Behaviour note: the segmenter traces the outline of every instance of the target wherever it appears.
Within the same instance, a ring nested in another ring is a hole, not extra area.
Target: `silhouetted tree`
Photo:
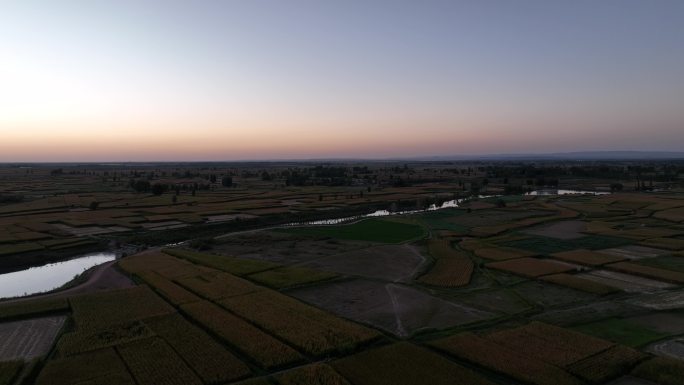
[[[158,183],[154,183],[156,184],[152,185],[152,194],[153,194],[157,196],[162,195],[166,189],[166,186],[162,184]]]

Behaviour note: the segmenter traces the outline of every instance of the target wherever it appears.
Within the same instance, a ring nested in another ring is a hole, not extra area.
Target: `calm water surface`
[[[526,194],[527,195],[540,195],[544,196],[549,195],[575,195],[573,194],[582,195],[586,194],[589,195],[605,195],[610,194],[610,192],[579,190],[555,189],[539,189],[541,190],[536,190]]]
[[[29,268],[19,271],[4,274],[0,274],[0,298],[17,297],[48,291],[58,288],[70,281],[77,275],[90,268],[116,259],[116,254],[109,252],[100,252],[98,253],[91,253],[72,259]]]

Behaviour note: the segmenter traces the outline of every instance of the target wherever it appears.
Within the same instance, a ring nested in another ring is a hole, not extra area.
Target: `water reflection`
[[[556,189],[539,189],[541,190],[536,190],[525,194],[528,195],[537,195],[541,196],[552,195],[606,195],[611,193],[609,192],[592,191],[584,190],[578,190]]]
[[[449,208],[456,208],[462,202],[467,199],[456,199],[452,200],[446,201],[439,205],[433,204],[425,209],[399,211],[378,210],[369,214],[340,218],[318,220],[306,222],[299,222],[287,224],[283,226],[304,226],[327,225],[334,225],[359,220],[365,218],[369,218],[399,215],[403,215],[427,212]],[[480,196],[477,198],[487,198],[491,196]]]
[[[0,298],[17,297],[48,291],[58,288],[70,281],[77,275],[90,268],[116,259],[116,254],[109,252],[94,253],[88,254],[83,256],[68,260],[30,268],[23,270],[4,274],[0,274]]]

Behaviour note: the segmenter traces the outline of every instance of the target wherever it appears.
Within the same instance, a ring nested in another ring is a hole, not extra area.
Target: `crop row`
[[[302,360],[302,356],[293,349],[271,336],[265,333],[254,326],[207,301],[201,301],[180,306],[182,311],[229,344],[253,360],[262,367],[269,368],[284,366]],[[265,308],[266,304],[258,304],[254,304]],[[278,314],[282,318],[288,318],[282,314]]]
[[[515,259],[497,262],[488,263],[486,267],[509,272],[525,277],[533,278],[545,275],[562,273],[575,270],[574,266],[548,259],[528,258],[522,258],[518,259]]]
[[[134,342],[117,347],[117,350],[126,364],[136,381],[140,385],[202,385],[202,382],[165,341],[157,337]]]
[[[581,381],[557,367],[539,360],[525,356],[514,350],[509,349],[487,339],[479,337],[471,333],[462,333],[434,342],[433,346],[449,354],[459,358],[509,376],[519,381],[539,385],[581,385]]]
[[[362,385],[417,385],[421,384],[442,385],[493,385],[493,383],[471,370],[453,362],[439,355],[406,342],[404,342],[366,351],[332,362],[332,366],[353,384]]]
[[[481,258],[497,261],[501,261],[520,258],[529,257],[536,255],[536,253],[524,250],[506,247],[484,247],[474,249],[475,255]]]
[[[147,284],[151,286],[163,297],[172,304],[177,306],[183,304],[201,300],[197,296],[180,286],[170,280],[165,278],[153,271],[145,271],[137,273],[137,275],[144,280]]]
[[[277,289],[292,287],[328,280],[338,277],[338,274],[302,267],[283,267],[275,269],[269,270],[253,274],[248,276],[249,279],[258,283]]]
[[[644,359],[646,355],[634,349],[621,345],[617,345],[609,349],[594,356],[590,356],[567,367],[569,372],[593,384],[602,384],[624,373],[626,373],[640,361]]]
[[[263,290],[246,295],[228,298],[218,301],[222,306],[265,329],[296,347],[310,354],[318,356],[323,355],[336,351],[346,351],[379,337],[377,332],[357,324],[342,319],[317,308],[308,305],[274,291],[268,290]]]
[[[442,258],[466,257],[464,254],[454,249],[451,245],[453,239],[447,238],[434,238],[429,240],[428,245],[428,251],[433,257],[438,259]]]
[[[29,316],[46,313],[60,312],[69,310],[69,302],[64,298],[50,298],[46,299],[23,301],[12,303],[0,304],[0,320]]]
[[[610,269],[625,273],[632,274],[678,284],[684,283],[684,273],[653,267],[627,262],[620,262],[612,264],[606,266]]]
[[[625,258],[620,256],[583,249],[579,249],[575,250],[567,251],[551,254],[551,256],[557,259],[573,263],[591,266],[599,266],[624,260]]]
[[[420,277],[419,281],[429,285],[445,287],[455,287],[466,286],[470,282],[474,267],[473,262],[467,257],[439,258],[427,273]]]
[[[155,316],[173,313],[174,309],[167,303],[159,297],[147,286],[143,285],[135,287],[77,296],[70,298],[70,303],[77,326],[82,330],[101,330],[111,326]]]
[[[205,383],[214,384],[234,381],[249,375],[250,371],[246,365],[203,331],[190,323],[178,314],[156,318],[146,321],[146,323],[157,335],[161,337],[180,355]]]
[[[684,379],[684,362],[678,359],[666,357],[655,357],[640,364],[635,368],[631,374],[638,377],[643,378],[657,384],[676,385],[682,384],[682,379]]]
[[[100,349],[154,336],[154,334],[146,325],[139,321],[126,322],[126,323],[96,330],[86,329],[82,331],[80,330],[65,334],[60,339],[57,346],[61,356],[68,356],[76,354]]]
[[[257,286],[246,280],[221,271],[206,271],[196,275],[191,275],[180,277],[175,279],[176,282],[187,289],[205,298],[213,300],[247,294],[258,290],[262,290],[261,287]]]
[[[197,252],[189,250],[179,249],[164,249],[163,252],[176,257],[185,259],[191,262],[221,270],[233,274],[240,276],[248,275],[280,266],[278,264],[262,261],[238,258]]]
[[[578,290],[601,295],[605,295],[615,293],[621,291],[617,288],[571,274],[562,273],[560,274],[556,274],[544,276],[539,278],[541,280]]]
[[[139,274],[143,272],[152,271],[168,279],[195,273],[201,271],[197,266],[187,261],[159,252],[146,252],[132,257],[122,259],[118,264],[121,268],[130,273],[135,274]]]
[[[280,385],[300,385],[305,384],[328,385],[351,385],[348,381],[329,366],[325,364],[317,363],[315,364],[299,367],[280,374],[275,377],[276,382]]]
[[[46,364],[42,369],[36,381],[36,385],[61,385],[84,384],[113,385],[136,385],[125,365],[113,348],[108,348],[88,353],[65,358],[50,360]]]
[[[486,336],[487,340],[494,342],[499,345],[533,358],[560,367],[564,367],[605,350],[613,346],[611,342],[567,329],[538,322],[533,322],[527,325],[495,332]]]
[[[23,367],[23,361],[17,360],[19,361],[8,361],[0,362],[0,385],[9,385],[13,384],[19,373]]]

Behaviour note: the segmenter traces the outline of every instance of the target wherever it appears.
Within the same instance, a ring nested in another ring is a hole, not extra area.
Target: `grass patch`
[[[46,299],[40,299],[23,301],[11,303],[0,304],[0,320],[32,316],[51,313],[68,311],[70,309],[68,301],[64,298],[50,298]]]
[[[376,219],[369,219],[347,225],[333,226],[306,227],[283,229],[278,229],[277,231],[301,235],[328,237],[351,240],[356,240],[387,243],[399,243],[414,239],[419,238],[425,235],[423,227],[419,225]]]
[[[263,261],[239,258],[204,253],[181,249],[163,249],[162,251],[167,254],[176,257],[185,259],[191,262],[225,271],[232,274],[242,276],[274,268],[280,266],[274,263]]]
[[[668,385],[679,385],[683,383],[682,379],[684,378],[684,364],[682,361],[675,359],[663,357],[656,357],[641,364],[631,373],[638,377],[653,381],[659,384]]]
[[[446,209],[422,214],[416,217],[418,219],[426,226],[431,229],[440,230],[448,230],[460,232],[467,232],[470,228],[462,224],[455,223],[458,219],[458,217],[462,215],[467,211],[460,209]]]
[[[332,366],[352,383],[368,385],[405,384],[420,384],[443,385],[458,383],[474,385],[493,385],[493,383],[470,369],[458,364],[430,351],[405,342],[370,350],[332,362]]]
[[[0,245],[0,256],[2,256],[27,252],[36,251],[44,249],[44,246],[37,243],[22,243],[18,244],[10,244]]]
[[[652,267],[665,269],[667,270],[680,272],[684,273],[684,257],[680,256],[660,256],[662,257],[648,258],[637,260],[632,261],[632,262],[640,265]]]
[[[624,319],[612,318],[577,326],[572,329],[625,345],[633,347],[638,347],[667,337],[669,334],[656,331]]]
[[[339,276],[333,273],[306,268],[294,267],[282,267],[284,268],[273,269],[250,275],[247,278],[261,284],[278,289],[302,285],[332,279]]]
[[[0,385],[11,385],[16,377],[19,373],[23,366],[23,361],[7,361],[5,362],[0,362]]]

